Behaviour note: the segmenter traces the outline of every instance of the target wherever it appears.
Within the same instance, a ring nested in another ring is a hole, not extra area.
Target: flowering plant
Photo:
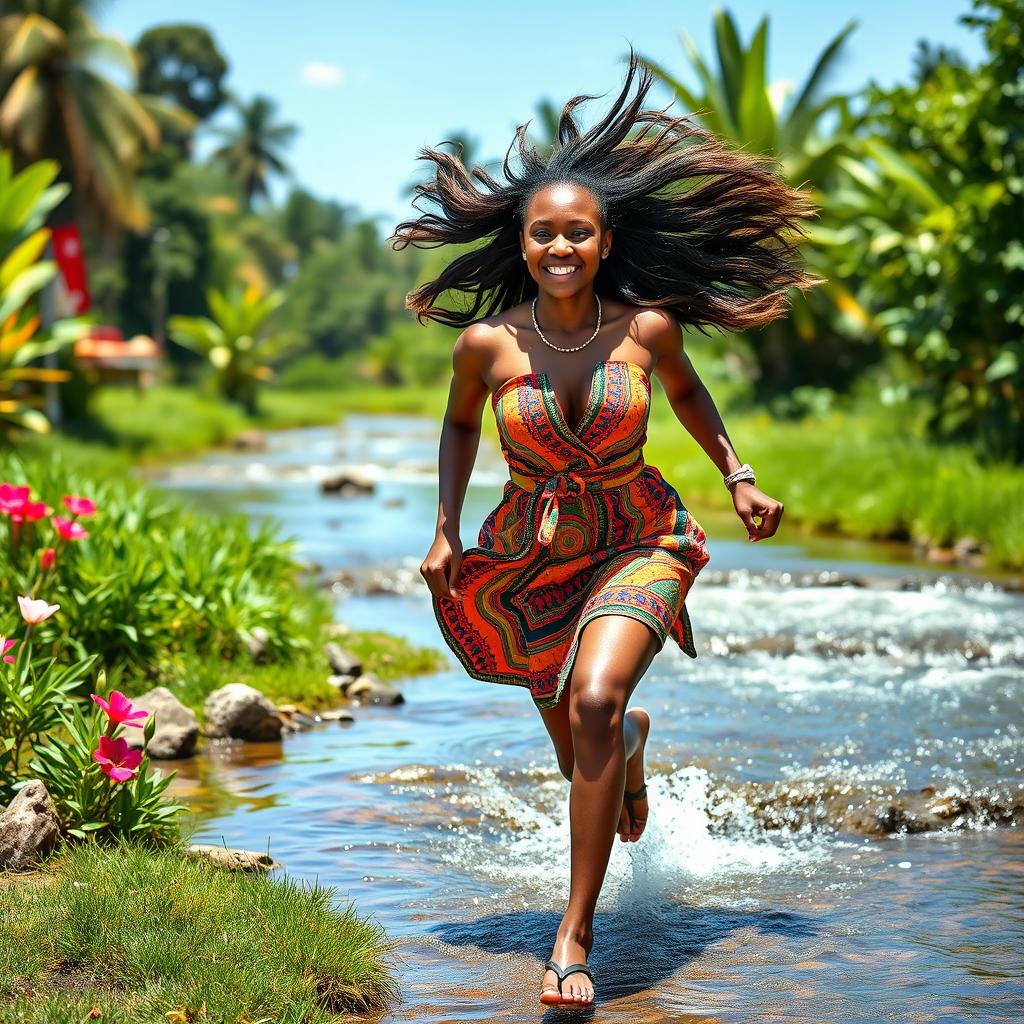
[[[178,833],[177,818],[186,807],[168,799],[164,794],[175,773],[164,774],[158,769],[150,770],[146,749],[155,731],[155,716],[137,709],[116,689],[106,699],[97,694],[90,695],[97,707],[88,715],[79,702],[60,713],[61,723],[71,742],[48,743],[38,748],[29,768],[46,784],[67,834],[81,839],[91,836],[106,838],[124,837],[155,846],[176,840]],[[142,748],[132,748],[119,732],[126,727],[143,728]]]
[[[0,636],[0,797],[6,803],[24,781],[23,762],[27,755],[29,769],[45,783],[65,832],[79,839],[89,835],[122,836],[156,844],[177,838],[177,816],[184,808],[162,796],[173,776],[149,770],[146,748],[155,730],[155,719],[148,712],[135,709],[123,693],[115,689],[106,697],[92,693],[93,711],[87,715],[73,696],[91,672],[98,656],[90,653],[69,664],[61,664],[55,655],[42,658],[33,655],[33,631],[54,619],[62,605],[33,596],[62,557],[52,545],[20,560],[37,568],[34,582],[16,598],[24,628],[21,637]],[[0,515],[10,519],[11,548],[32,548],[33,528],[53,511],[44,502],[32,500],[29,486],[0,483]],[[63,499],[71,518],[52,516],[57,545],[64,549],[89,536],[76,520],[98,514],[92,499],[72,494]],[[143,729],[142,749],[135,748],[118,732],[126,727]],[[43,639],[51,654],[58,646],[52,632]]]

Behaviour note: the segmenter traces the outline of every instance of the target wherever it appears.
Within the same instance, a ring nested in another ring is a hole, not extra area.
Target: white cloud
[[[336,86],[342,83],[344,76],[342,69],[337,65],[318,62],[308,62],[303,66],[301,75],[304,82],[315,86],[328,87]]]

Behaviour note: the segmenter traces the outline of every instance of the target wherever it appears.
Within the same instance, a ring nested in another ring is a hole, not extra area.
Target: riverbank
[[[30,1024],[99,1019],[108,1024],[145,1021],[266,1020],[327,1024],[360,1012],[381,1013],[396,999],[392,947],[380,925],[357,914],[351,905],[337,910],[332,904],[334,890],[314,883],[229,873],[171,850],[150,852],[129,844],[108,849],[81,844],[54,855],[28,881],[3,881],[0,921],[0,1000],[7,1006],[4,1018]]]
[[[132,479],[129,455],[98,445],[53,436],[30,439],[17,452],[0,456],[0,480],[29,485],[55,505],[62,494],[89,494],[101,510],[88,529],[95,535],[83,549],[70,549],[58,555],[48,596],[64,606],[65,642],[97,655],[120,689],[135,695],[164,684],[203,721],[204,702],[211,692],[232,683],[248,683],[276,705],[292,705],[300,712],[314,712],[344,704],[322,649],[334,629],[332,601],[319,585],[316,569],[295,559],[294,545],[269,524],[252,534],[244,516],[199,511],[152,486]],[[439,670],[446,662],[435,649],[410,643],[404,638],[379,629],[348,629],[342,641],[366,673],[386,683]]]
[[[256,429],[287,429],[330,424],[338,421],[346,412],[397,412],[426,414],[441,420],[447,397],[438,389],[413,388],[383,389],[365,388],[290,391],[267,388],[260,392],[260,414],[252,418],[219,397],[188,388],[160,386],[141,394],[125,388],[100,388],[93,401],[93,419],[86,425],[70,425],[67,435],[78,440],[117,450],[140,464],[163,463],[227,445],[245,431]]]
[[[996,572],[1024,569],[1024,467],[982,464],[966,447],[936,445],[919,437],[910,419],[880,407],[809,416],[799,421],[780,421],[763,412],[723,412],[729,434],[741,458],[755,466],[759,487],[785,503],[787,525],[824,534],[906,542],[931,561]],[[245,429],[298,427],[333,423],[347,413],[405,413],[429,416],[440,423],[448,396],[443,388],[362,388],[338,391],[283,391],[264,389],[261,416],[251,420],[220,402],[185,389],[157,388],[141,397],[129,391],[106,389],[97,396],[95,440],[120,447],[138,462],[160,462],[226,444]],[[728,512],[732,505],[715,467],[674,417],[656,383],[646,455],[675,484],[687,502]],[[486,408],[481,427],[484,437],[497,444],[492,417]]]

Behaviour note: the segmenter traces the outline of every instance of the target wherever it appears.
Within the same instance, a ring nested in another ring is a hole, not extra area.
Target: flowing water
[[[589,1011],[546,1009],[537,1002],[541,976],[568,889],[567,789],[527,690],[472,681],[458,668],[401,682],[404,706],[356,708],[354,725],[325,724],[275,743],[214,745],[179,769],[176,784],[202,822],[196,840],[270,851],[293,876],[336,886],[339,904],[351,898],[394,936],[402,998],[386,1021],[555,1021],[575,1012],[597,1021],[1018,1022],[1024,1019],[1024,712],[1024,596],[998,586],[909,564],[901,549],[831,540],[795,541],[792,529],[765,544],[749,545],[737,520],[708,518],[690,506],[709,534],[711,561],[687,598],[700,656],[692,661],[670,643],[657,657],[633,697],[654,719],[647,754],[651,818],[640,843],[615,846],[599,908],[592,956],[598,1001]],[[436,514],[436,426],[412,417],[349,417],[342,427],[273,435],[267,454],[219,454],[168,473],[163,483],[210,507],[230,507],[279,520],[302,553],[335,579],[339,620],[356,627],[386,628],[445,650],[418,572]],[[462,516],[465,545],[498,498],[505,475],[497,453],[482,448]],[[374,494],[345,499],[321,496],[317,481],[342,464],[376,477]]]

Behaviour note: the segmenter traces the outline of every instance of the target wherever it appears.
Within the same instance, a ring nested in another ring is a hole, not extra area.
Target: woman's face
[[[540,289],[559,297],[566,297],[589,285],[597,274],[601,260],[610,250],[612,234],[610,229],[601,232],[600,207],[596,198],[589,190],[571,183],[558,183],[541,189],[530,199],[519,238],[530,275],[537,281]]]

